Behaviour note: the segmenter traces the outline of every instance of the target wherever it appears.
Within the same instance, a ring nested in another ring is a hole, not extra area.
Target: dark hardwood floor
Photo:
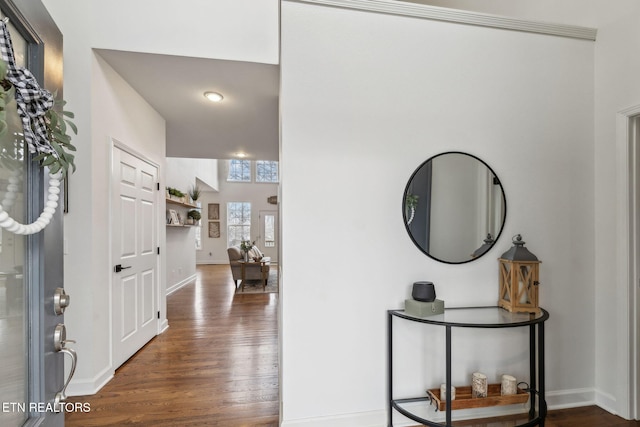
[[[167,312],[170,327],[166,332],[156,337],[117,370],[115,377],[95,395],[69,398],[72,402],[88,402],[92,410],[87,413],[66,413],[66,425],[70,427],[111,426],[184,426],[267,427],[277,426],[279,417],[277,311],[278,294],[253,294],[235,295],[229,265],[198,266],[196,282],[177,291],[168,297]]]
[[[114,426],[208,426],[231,427],[278,427],[278,385],[277,294],[256,294],[234,295],[234,287],[228,265],[198,266],[196,283],[185,287],[168,297],[167,307],[170,329],[155,338],[120,368],[113,379],[96,395],[69,398],[70,402],[90,403],[91,412],[86,413],[78,412],[66,414],[66,426],[71,427]],[[546,427],[640,427],[640,422],[624,420],[594,406],[548,412]],[[512,418],[457,422],[455,426],[482,427],[510,427],[518,422]]]

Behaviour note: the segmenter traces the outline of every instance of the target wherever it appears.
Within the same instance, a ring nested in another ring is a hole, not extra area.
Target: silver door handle
[[[77,354],[74,349],[70,348],[63,347],[59,352],[67,354],[71,356],[72,364],[70,372],[68,377],[61,391],[56,394],[54,400],[54,408],[58,409],[59,413],[59,404],[67,400],[66,390],[75,372],[77,364]],[[65,342],[76,342],[69,340]]]
[[[59,324],[55,327],[54,334],[54,347],[57,352],[67,354],[71,357],[72,363],[71,369],[68,377],[63,386],[62,390],[55,395],[54,402],[54,408],[57,412],[61,412],[60,404],[67,400],[66,390],[75,372],[77,364],[77,354],[74,349],[65,347],[67,343],[75,343],[75,340],[66,340],[66,328],[64,324]]]

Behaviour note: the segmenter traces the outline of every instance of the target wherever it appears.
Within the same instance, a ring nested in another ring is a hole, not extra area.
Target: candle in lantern
[[[528,274],[528,268],[525,266],[520,266],[519,281],[519,287],[518,292],[520,296],[520,301],[519,299],[520,304],[526,304],[529,302],[527,286],[525,282],[525,278],[527,278]]]
[[[519,303],[522,304],[526,304],[528,300],[527,295],[527,294],[524,283],[523,283],[521,279],[518,284],[518,293],[520,296]]]

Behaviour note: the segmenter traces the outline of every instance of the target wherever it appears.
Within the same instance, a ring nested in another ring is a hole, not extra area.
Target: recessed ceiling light
[[[237,157],[242,158],[247,157],[247,154],[243,152],[240,152],[236,153],[236,155]]]
[[[223,100],[223,96],[220,93],[208,91],[209,92],[205,92],[204,95],[206,98],[212,102],[219,102]]]

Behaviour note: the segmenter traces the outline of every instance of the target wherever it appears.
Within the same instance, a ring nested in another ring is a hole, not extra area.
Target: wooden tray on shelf
[[[528,401],[529,393],[518,388],[516,395],[501,395],[501,384],[488,384],[488,390],[487,397],[483,398],[472,398],[471,391],[471,386],[456,387],[455,398],[451,403],[452,410],[484,407],[524,403]],[[446,399],[441,400],[440,395],[440,388],[427,390],[428,395],[432,401],[440,411],[446,410]]]

